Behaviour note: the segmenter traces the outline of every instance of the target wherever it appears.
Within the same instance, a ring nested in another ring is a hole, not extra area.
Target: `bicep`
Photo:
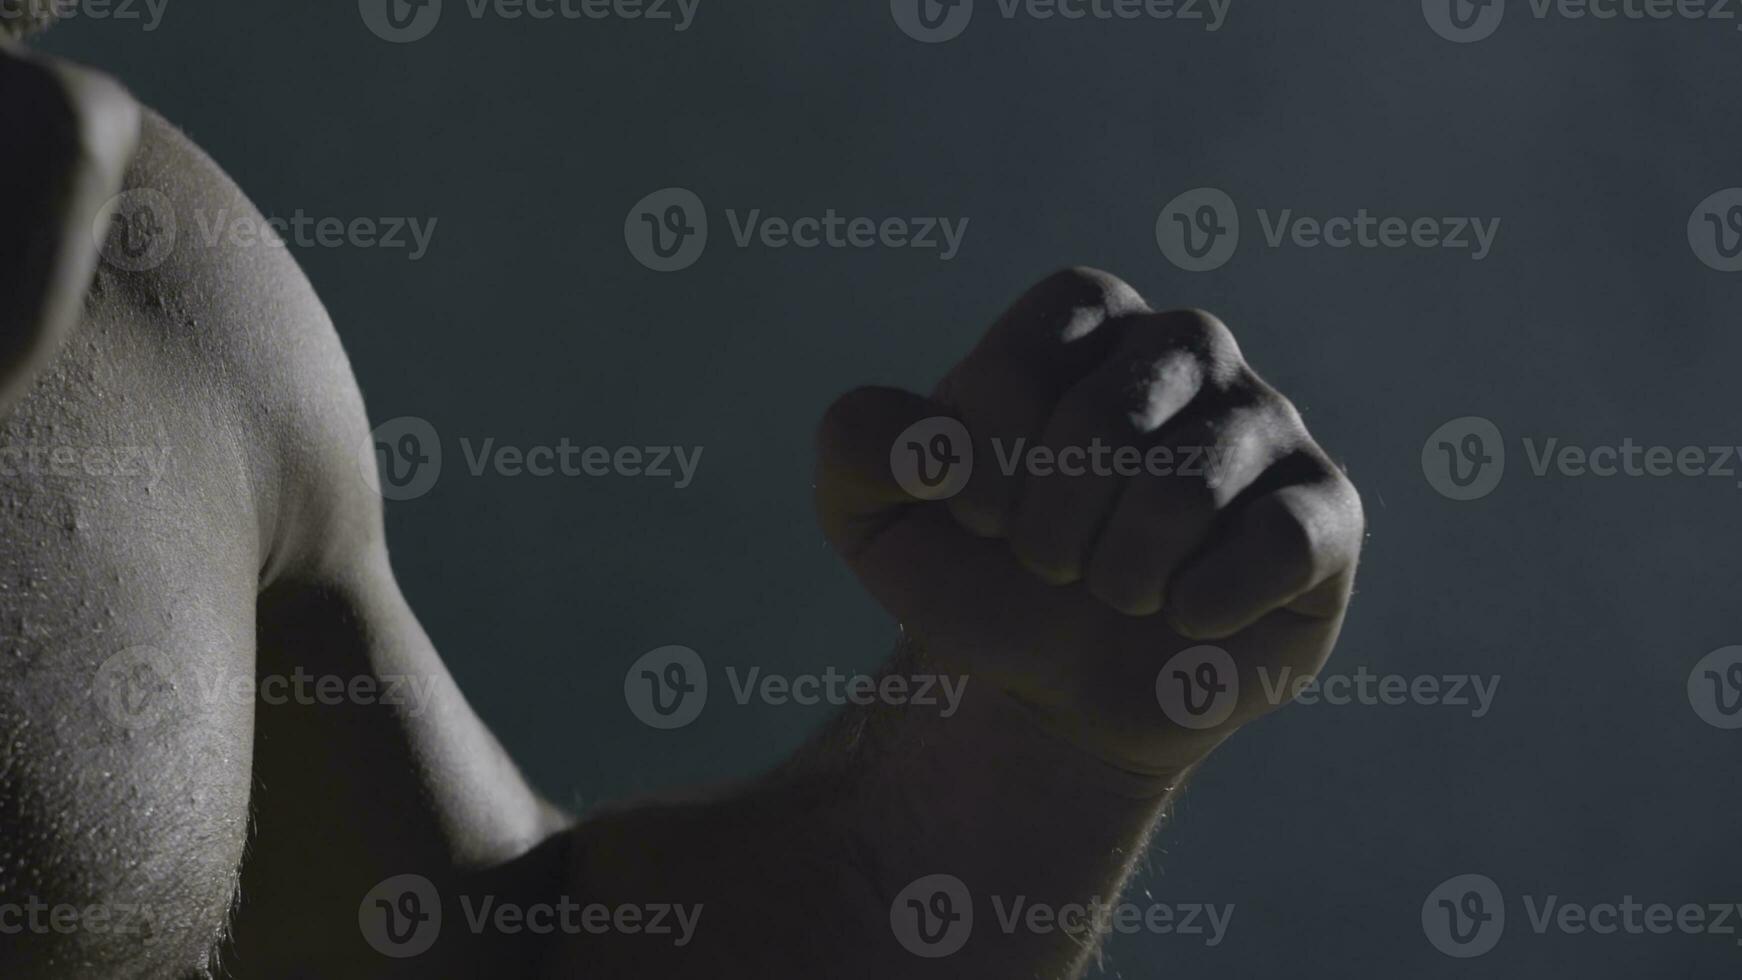
[[[273,962],[317,972],[386,968],[358,931],[358,902],[381,882],[410,871],[440,883],[443,894],[520,860],[564,827],[568,819],[535,793],[458,688],[393,576],[383,529],[383,500],[369,479],[374,446],[363,400],[335,330],[295,266],[291,265],[268,289],[286,291],[282,307],[296,311],[294,331],[259,339],[255,412],[266,420],[276,491],[258,617],[260,683],[275,680],[284,696],[262,700],[256,715],[256,836],[245,871],[237,926],[239,946]],[[462,957],[476,952],[448,947],[444,955]]]

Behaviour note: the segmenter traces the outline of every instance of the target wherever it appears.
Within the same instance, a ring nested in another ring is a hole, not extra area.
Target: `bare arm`
[[[1350,593],[1363,522],[1355,491],[1307,435],[1292,407],[1249,371],[1226,328],[1200,312],[1153,315],[1130,288],[1105,274],[1073,270],[1048,279],[1016,304],[930,398],[876,388],[850,393],[828,412],[819,441],[818,502],[825,533],[873,594],[903,623],[910,645],[890,671],[965,677],[968,694],[960,714],[893,705],[849,713],[781,772],[712,800],[644,805],[597,816],[580,827],[574,888],[602,903],[704,903],[695,937],[681,948],[649,936],[579,936],[561,976],[604,961],[607,976],[639,965],[667,976],[1077,976],[1099,944],[1096,931],[1037,927],[1010,910],[1113,900],[1169,797],[1199,761],[1240,725],[1271,709],[1255,676],[1260,667],[1314,673],[1331,651]],[[951,480],[941,457],[965,461],[972,440],[972,478]],[[1136,473],[1117,465],[1116,447],[1144,450]],[[1006,461],[1037,446],[1049,452],[1010,469]],[[939,416],[964,423],[951,439]]]
[[[1153,314],[1122,282],[1079,270],[1049,279],[1018,302],[929,398],[878,388],[849,393],[827,413],[819,434],[817,504],[825,535],[906,631],[890,674],[940,676],[966,688],[959,712],[892,702],[846,712],[783,768],[740,785],[603,809],[571,831],[529,791],[455,691],[393,584],[379,530],[379,502],[355,476],[356,447],[368,434],[336,346],[295,372],[302,386],[332,386],[336,410],[302,420],[311,492],[278,519],[283,539],[262,604],[262,664],[314,664],[336,672],[439,679],[439,710],[418,716],[372,707],[261,712],[258,765],[290,788],[275,804],[269,783],[259,827],[260,912],[242,911],[241,949],[287,943],[276,922],[301,922],[309,935],[278,954],[356,965],[365,948],[350,928],[358,897],[380,898],[382,919],[412,933],[410,917],[439,906],[445,919],[434,951],[378,965],[425,973],[441,964],[547,958],[551,976],[1076,976],[1099,945],[1093,930],[1039,929],[1007,917],[1015,906],[1056,908],[1115,898],[1174,789],[1232,731],[1268,710],[1259,668],[1315,672],[1330,652],[1348,600],[1362,528],[1359,498],[1306,432],[1293,408],[1247,368],[1227,329],[1203,313]],[[961,420],[973,443],[973,473],[948,500],[924,500],[900,462],[911,441],[942,454],[929,435],[938,416]],[[1007,469],[1018,439],[1072,462],[1071,446],[1162,447],[1134,474],[1089,463],[1074,477],[1031,463]],[[434,895],[374,894],[370,884],[407,871],[431,880]],[[546,933],[526,928],[540,906]]]
[[[48,424],[87,426],[101,443],[118,405],[135,400],[123,417],[184,454],[172,493],[71,496],[105,530],[151,535],[150,542],[110,540],[105,564],[64,543],[10,558],[35,575],[82,570],[95,597],[113,566],[141,599],[119,630],[190,652],[189,664],[212,677],[312,675],[424,684],[419,710],[387,703],[225,705],[177,717],[176,741],[126,743],[105,737],[80,759],[168,794],[161,808],[77,814],[101,827],[124,817],[141,853],[192,878],[162,840],[196,818],[223,847],[186,845],[204,861],[190,945],[208,933],[240,863],[231,970],[237,975],[475,975],[475,964],[548,962],[562,976],[1072,976],[1094,946],[1091,936],[1001,928],[991,904],[997,898],[1055,905],[1111,896],[1129,872],[1173,787],[1230,731],[1264,711],[1254,670],[1286,664],[1310,673],[1329,655],[1349,594],[1360,533],[1359,501],[1283,400],[1250,373],[1224,327],[1199,314],[1152,315],[1123,283],[1089,272],[1058,275],[1021,300],[930,398],[873,388],[852,393],[830,410],[819,441],[818,503],[825,534],[910,639],[891,671],[944,673],[969,683],[958,715],[890,705],[849,712],[783,769],[747,784],[681,801],[632,804],[595,814],[576,829],[532,791],[458,693],[393,582],[376,498],[356,470],[369,427],[338,340],[307,283],[285,254],[183,243],[159,268],[100,279],[87,343],[60,374],[119,378],[125,397],[41,397],[11,419],[21,438]],[[1117,446],[1216,451],[1213,471],[1056,479],[999,468],[1018,438],[1062,455],[1099,437]],[[690,911],[687,935],[616,927],[535,934],[472,924],[467,906],[490,896],[520,904],[597,904],[611,911],[660,904]],[[177,210],[248,207],[213,164],[153,120],[128,185],[158,189]],[[928,418],[963,422],[980,463],[947,503],[902,484],[891,453],[936,446]],[[63,655],[65,690],[7,689],[23,716],[66,720],[63,748],[103,732],[63,709],[114,638],[90,629]],[[1177,661],[1208,640],[1226,649],[1230,673],[1210,673],[1201,697],[1232,685],[1242,693],[1205,725],[1188,724],[1162,710],[1169,684],[1203,681],[1202,663]],[[403,959],[369,940],[370,901],[406,921],[440,906],[447,921],[432,949]],[[7,825],[77,827],[27,793]],[[5,312],[45,337],[60,329],[56,303],[32,300],[34,312]],[[433,907],[376,888],[406,873],[431,882]],[[36,783],[75,802],[73,773],[41,770]],[[979,923],[947,957],[929,956],[961,934],[948,924],[972,907]],[[43,487],[24,485],[18,519],[40,525]],[[200,795],[149,780],[166,760]],[[30,355],[9,362],[8,384],[29,376]],[[239,858],[245,807],[254,813],[245,861]],[[81,898],[90,890],[71,880],[46,886]],[[154,900],[182,910],[172,887]],[[162,760],[120,758],[151,747]],[[0,892],[45,887],[19,879]]]
[[[572,892],[579,903],[644,909],[666,904],[688,907],[695,927],[667,934],[575,933],[551,976],[627,976],[648,968],[670,977],[1064,977],[1074,975],[1098,945],[1093,935],[1004,929],[992,900],[1056,907],[1118,894],[1169,797],[1168,781],[1132,779],[1039,730],[1025,711],[995,691],[970,689],[958,712],[945,719],[938,710],[877,708],[849,711],[781,770],[715,798],[629,805],[595,814],[578,829]],[[935,669],[915,652],[899,656],[890,671],[908,675]]]

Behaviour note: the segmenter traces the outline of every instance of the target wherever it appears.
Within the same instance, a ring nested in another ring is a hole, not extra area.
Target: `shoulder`
[[[287,249],[209,235],[213,221],[262,219],[230,177],[188,138],[154,113],[142,113],[137,154],[127,169],[88,292],[9,412],[0,415],[0,773],[0,839],[23,842],[16,862],[0,860],[0,900],[84,907],[96,901],[163,911],[153,957],[132,967],[168,974],[212,949],[228,918],[248,833],[253,713],[251,704],[219,694],[254,677],[260,593],[277,576],[310,576],[360,567],[358,547],[381,553],[379,500],[363,479],[355,450],[369,436],[360,396],[329,317]],[[0,946],[0,974],[32,975],[26,964],[122,964],[130,946],[123,938],[81,934]]]
[[[260,525],[263,586],[282,574],[321,574],[314,566],[352,561],[356,547],[381,543],[380,501],[364,475],[369,431],[363,400],[334,323],[290,249],[274,235],[273,225],[226,172],[187,135],[151,110],[143,115],[138,154],[129,170],[92,295],[93,307],[137,323],[144,369],[168,382],[167,390],[203,398],[231,430]]]

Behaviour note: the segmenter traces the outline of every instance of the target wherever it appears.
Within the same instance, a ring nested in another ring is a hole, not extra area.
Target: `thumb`
[[[845,394],[826,410],[816,436],[815,500],[822,527],[830,543],[850,561],[859,557],[875,537],[907,509],[923,501],[941,500],[961,489],[972,466],[972,447],[964,427],[936,402],[905,390],[883,387],[862,387]]]
[[[816,505],[825,534],[878,602],[906,626],[920,631],[941,648],[987,656],[1025,648],[1022,626],[1024,606],[1046,587],[1011,560],[1006,542],[974,536],[962,528],[941,501],[962,489],[975,465],[967,430],[937,402],[906,391],[875,387],[858,389],[840,398],[825,414],[817,438]]]

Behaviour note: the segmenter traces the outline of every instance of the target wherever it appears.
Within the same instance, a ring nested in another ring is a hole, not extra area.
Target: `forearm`
[[[1011,910],[1108,902],[1119,892],[1176,783],[1131,777],[1044,733],[1009,698],[969,677],[959,708],[883,705],[846,712],[779,772],[710,800],[623,807],[587,820],[577,831],[574,901],[610,905],[701,904],[693,937],[680,947],[675,936],[572,935],[563,975],[629,975],[632,969],[668,976],[1070,977],[1093,950],[1097,936],[1059,928],[1032,929]],[[942,937],[942,920],[932,920],[934,944],[926,945],[913,918],[921,911],[960,914],[963,899],[972,905],[973,923],[958,951],[933,959],[960,931]],[[908,675],[930,672],[914,651],[904,651],[891,670]],[[927,880],[940,875],[952,876],[964,889],[939,900]]]
[[[866,945],[888,953],[874,976],[1072,977],[1099,945],[1099,935],[1075,930],[1083,924],[1033,926],[1025,911],[1110,902],[1119,894],[1183,775],[1165,781],[1126,774],[1041,729],[1027,710],[988,683],[970,677],[960,710],[949,718],[934,709],[877,710],[864,719],[856,748],[819,742],[812,752],[862,766],[865,774],[855,806],[845,815],[868,850],[861,872],[876,891],[876,941]],[[962,915],[972,908],[971,929],[947,934],[937,913]],[[964,933],[967,938],[956,952],[927,959],[952,947]],[[935,669],[922,663],[904,668],[919,672]]]

